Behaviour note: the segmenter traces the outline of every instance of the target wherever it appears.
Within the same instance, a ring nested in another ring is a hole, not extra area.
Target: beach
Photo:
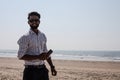
[[[120,62],[100,61],[88,61],[72,60],[53,60],[53,62],[55,65],[58,72],[57,76],[51,76],[51,72],[47,63],[46,61],[46,65],[49,70],[49,74],[50,80],[120,80]],[[24,65],[24,61],[20,60],[19,60],[16,58],[0,57],[0,80],[22,80]]]

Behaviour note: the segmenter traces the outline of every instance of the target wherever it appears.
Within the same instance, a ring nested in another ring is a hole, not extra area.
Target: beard
[[[33,26],[34,25],[30,25],[30,28],[33,30],[38,29],[39,25]]]

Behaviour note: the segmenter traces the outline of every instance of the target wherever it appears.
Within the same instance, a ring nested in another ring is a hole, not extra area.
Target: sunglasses
[[[38,19],[32,19],[28,21],[31,22],[35,22],[33,21],[37,22],[41,20]]]

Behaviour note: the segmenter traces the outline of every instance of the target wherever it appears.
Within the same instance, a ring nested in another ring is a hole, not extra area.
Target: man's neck
[[[32,29],[33,33],[34,31],[38,36],[38,31],[39,33],[38,29]]]

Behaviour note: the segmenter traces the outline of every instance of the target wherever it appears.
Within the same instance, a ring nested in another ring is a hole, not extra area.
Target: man
[[[30,12],[28,15],[28,23],[30,27],[30,31],[26,34],[21,37],[18,41],[19,47],[18,53],[18,57],[20,60],[24,60],[25,62],[25,67],[23,75],[23,80],[49,80],[48,70],[45,65],[45,62],[44,61],[46,60],[50,66],[52,75],[55,76],[56,76],[57,72],[54,65],[53,65],[50,54],[52,53],[52,50],[48,51],[47,49],[46,42],[47,40],[45,34],[43,33],[39,30],[38,29],[40,23],[40,19],[41,17],[39,13],[37,12]]]

